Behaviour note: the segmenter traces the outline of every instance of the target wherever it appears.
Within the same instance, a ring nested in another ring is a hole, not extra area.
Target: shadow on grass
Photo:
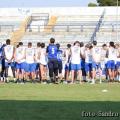
[[[100,111],[104,112],[108,112],[110,111],[115,112],[119,112],[119,116],[120,114],[120,102],[112,102],[106,101],[102,102],[98,101],[99,102],[93,101],[94,102],[72,101],[27,101],[9,100],[1,100],[0,103],[0,120],[120,120],[120,116],[114,117],[97,117],[99,116],[91,117],[85,117],[81,116],[86,114],[82,114],[83,111],[88,112],[94,112],[96,113]]]

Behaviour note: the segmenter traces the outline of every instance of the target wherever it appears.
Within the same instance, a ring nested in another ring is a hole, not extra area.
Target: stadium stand
[[[57,41],[57,42],[61,42],[65,46],[68,42],[72,43],[77,40],[79,40],[85,42],[89,42],[92,40],[96,40],[100,43],[106,43],[112,40],[117,41],[120,36],[119,32],[120,30],[120,19],[119,15],[117,18],[116,8],[114,7],[110,7],[90,8],[83,8],[85,7],[79,8],[66,8],[62,7],[64,8],[37,8],[39,9],[32,8],[28,10],[26,9],[29,13],[29,14],[25,12],[27,14],[22,15],[20,11],[21,10],[22,12],[22,9],[18,10],[19,9],[1,9],[0,18],[0,33],[1,31],[0,37],[1,41],[3,41],[7,38],[11,38],[14,44],[22,40],[25,44],[31,40],[36,44],[36,42],[40,42],[42,41],[48,44],[49,38],[54,36]],[[118,8],[118,15],[120,10]],[[9,13],[7,12],[10,11]]]

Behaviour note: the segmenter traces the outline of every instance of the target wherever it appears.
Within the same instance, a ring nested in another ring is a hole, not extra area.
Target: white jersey
[[[37,48],[35,50],[35,58],[37,63],[39,63],[39,59],[40,61],[39,57],[41,56],[39,56],[41,49],[41,47]]]
[[[65,64],[67,64],[69,60],[70,53],[70,49],[66,49],[64,55],[65,53]]]
[[[101,61],[105,61],[106,60],[107,50],[102,49],[101,52]]]
[[[12,59],[14,52],[14,47],[11,45],[6,45],[4,48],[5,57],[9,60],[6,60],[5,58],[5,62],[7,62]]]
[[[35,55],[35,49],[33,48],[26,48],[25,55],[26,59],[26,63],[30,63],[30,64],[35,62],[35,57],[34,59]]]
[[[71,63],[74,64],[80,64],[81,57],[80,56],[80,47],[78,46],[73,46],[71,49]]]
[[[93,57],[92,59],[92,54],[91,50],[86,50],[85,53],[85,62],[88,63],[92,63]]]
[[[108,60],[112,60],[116,61],[117,57],[117,50],[114,48],[110,47],[108,50]]]
[[[39,59],[40,63],[40,64],[45,65],[47,65],[47,61],[46,50],[45,48],[41,48],[40,55],[40,61]]]
[[[101,48],[99,47],[93,47],[92,52],[93,57],[93,61],[97,63],[101,61]]]
[[[25,55],[25,47],[21,46],[17,48],[16,49],[16,56],[15,56],[17,61],[18,59],[19,61],[19,63],[25,62],[25,57],[24,59]]]

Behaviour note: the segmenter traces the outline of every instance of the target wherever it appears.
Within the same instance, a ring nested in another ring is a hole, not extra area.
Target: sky
[[[5,7],[69,7],[73,6],[73,7],[77,6],[75,7],[83,6],[87,6],[89,2],[96,2],[96,0],[0,0],[0,7],[4,8]]]

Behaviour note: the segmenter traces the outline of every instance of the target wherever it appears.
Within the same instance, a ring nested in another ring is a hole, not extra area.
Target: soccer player
[[[37,44],[37,48],[35,50],[35,56],[36,68],[36,72],[35,70],[36,74],[36,78],[39,78],[40,82],[41,80],[41,76],[40,67],[40,63],[39,58],[40,54],[39,56],[41,49],[41,43],[39,41]]]
[[[21,42],[19,42],[19,46],[16,48],[14,56],[16,64],[16,75],[17,81],[15,82],[23,84],[24,82],[25,66],[25,47],[23,47],[23,43]]]
[[[107,80],[108,78],[108,74],[107,67],[106,69],[108,59],[107,56],[107,51],[108,49],[106,44],[104,44],[102,45],[101,56],[101,67],[103,75],[107,76],[106,77]]]
[[[93,62],[92,55],[92,50],[93,46],[91,44],[87,44],[86,46],[85,44],[85,69],[87,76],[87,81],[90,82],[92,78],[92,60]]]
[[[47,83],[46,79],[47,81],[47,55],[45,45],[45,43],[41,43],[41,49],[39,55],[40,69],[41,75],[41,79],[44,84],[46,84]]]
[[[80,42],[80,46],[81,54],[81,67],[83,79],[84,82],[86,82],[86,78],[85,65],[85,50],[84,43],[82,42]]]
[[[92,69],[93,73],[92,77],[93,75],[92,83],[90,84],[95,84],[96,72],[98,72],[100,81],[100,84],[102,82],[101,79],[102,72],[101,67],[101,48],[97,46],[97,41],[93,41],[92,57],[93,59],[92,66],[93,71]]]
[[[56,45],[53,43],[55,43],[55,39],[53,38],[51,38],[50,41],[50,43],[48,47],[47,47],[48,61],[49,75],[50,79],[52,83],[58,83],[58,66],[57,53],[58,50]]]
[[[5,80],[5,60],[4,51],[4,47],[7,45],[3,44],[1,48],[1,53],[2,51],[1,56],[1,63],[2,67],[1,74],[1,82],[4,82]]]
[[[108,53],[108,58],[107,67],[109,76],[110,82],[113,82],[115,78],[115,61],[117,57],[117,52],[115,48],[114,42],[110,42],[109,44]]]
[[[71,54],[70,56],[71,52],[70,54],[71,48],[71,44],[67,44],[67,47],[64,53],[65,61],[65,83],[67,83],[69,78],[69,76],[71,69],[71,59],[70,58]]]
[[[57,55],[58,64],[58,68],[59,78],[61,82],[62,80],[62,71],[63,67],[62,58],[63,51],[61,50],[60,49],[60,44],[56,44],[57,48],[58,48]]]
[[[75,79],[75,72],[79,73],[77,74],[81,84],[82,71],[81,73],[81,60],[80,53],[81,55],[80,51],[81,53],[80,49],[80,45],[79,41],[77,41],[73,44],[75,45],[71,47],[71,73],[72,79],[71,83],[72,85],[75,81],[74,77]]]
[[[117,51],[117,55],[116,66],[116,80],[120,82],[120,45],[118,44],[116,44],[115,47]]]
[[[15,79],[15,65],[13,60],[14,58],[14,47],[15,46],[11,45],[11,43],[10,39],[7,39],[6,42],[6,47],[5,45],[4,50],[5,64],[5,82],[9,82],[8,77],[8,68],[11,67],[14,79]]]
[[[36,49],[32,48],[32,43],[30,42],[29,41],[28,46],[25,51],[25,59],[26,63],[25,67],[26,73],[26,79],[28,79],[28,76],[31,75],[32,82],[35,83],[35,72],[36,68],[35,59],[35,50]]]
[[[0,43],[0,76],[1,78],[2,66],[2,43]],[[1,80],[0,78],[0,82],[3,82]]]

